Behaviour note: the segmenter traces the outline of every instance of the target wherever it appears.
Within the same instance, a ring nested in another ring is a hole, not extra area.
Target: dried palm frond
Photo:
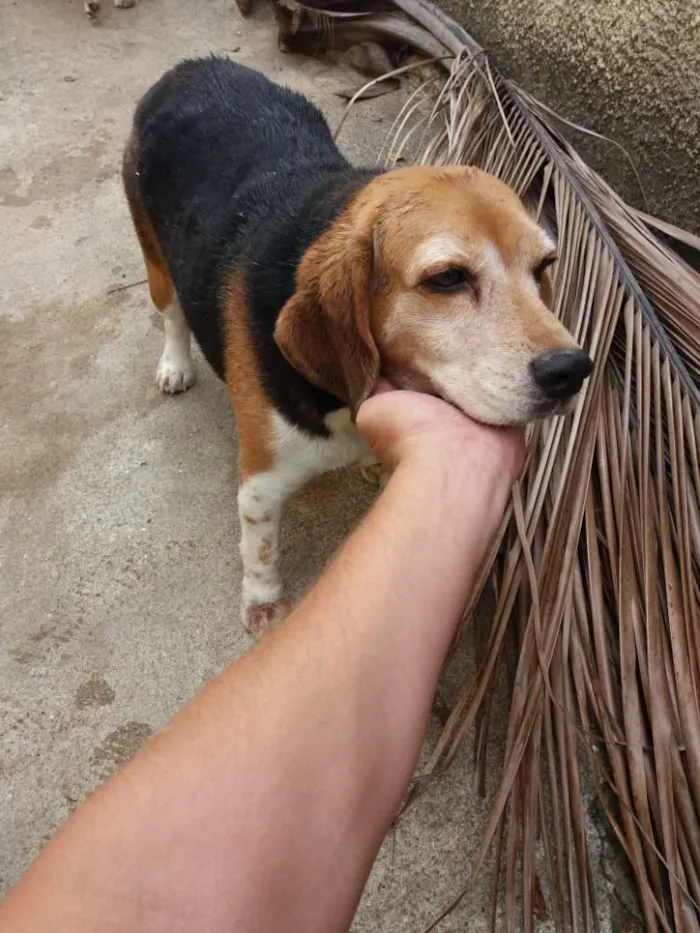
[[[343,21],[343,3],[313,2],[314,16],[333,16],[336,41],[355,35],[410,46],[445,64],[448,72],[437,98],[423,103],[421,162],[475,164],[510,183],[557,234],[560,256],[554,272],[554,311],[589,351],[596,365],[572,417],[535,425],[530,431],[527,465],[464,621],[468,629],[481,588],[495,575],[496,607],[477,678],[466,684],[451,710],[426,772],[449,765],[472,729],[476,729],[477,769],[484,772],[489,724],[489,700],[500,671],[507,666],[509,632],[518,640],[517,668],[510,672],[510,712],[501,772],[476,864],[495,842],[503,882],[504,929],[531,931],[545,896],[561,930],[592,931],[598,928],[581,773],[590,772],[611,827],[631,864],[645,929],[700,933],[700,319],[700,275],[654,234],[654,228],[697,248],[697,238],[629,208],[566,142],[558,117],[493,69],[474,39],[427,0],[395,0],[393,12],[363,15]],[[397,122],[397,139],[415,112],[415,98]],[[540,847],[547,875],[540,880],[534,864]],[[314,19],[301,16],[299,28],[313,31]],[[312,5],[283,0],[302,13]]]

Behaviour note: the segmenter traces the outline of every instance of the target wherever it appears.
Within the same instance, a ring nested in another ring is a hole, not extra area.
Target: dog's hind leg
[[[134,226],[143,254],[151,298],[157,309],[163,314],[165,337],[163,351],[158,365],[156,379],[159,388],[166,393],[173,394],[185,391],[195,383],[195,373],[191,357],[191,334],[183,313],[169,272],[153,228],[138,195],[136,159],[136,141],[133,135],[126,146],[123,164],[123,182]]]
[[[173,290],[173,298],[162,311],[164,320],[165,336],[164,346],[157,369],[156,378],[158,386],[164,393],[173,394],[185,391],[195,383],[196,377],[191,357],[191,334],[180,306],[177,296]]]

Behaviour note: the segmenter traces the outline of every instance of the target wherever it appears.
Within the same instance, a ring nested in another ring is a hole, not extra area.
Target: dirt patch
[[[35,220],[30,224],[30,228],[34,230],[45,229],[51,227],[53,223],[52,219],[46,215],[42,214],[35,218]]]
[[[95,749],[92,758],[92,763],[100,770],[102,780],[116,771],[134,756],[142,746],[153,734],[152,728],[146,723],[131,721],[119,727],[108,735],[99,747]]]
[[[114,691],[104,678],[94,674],[89,680],[84,683],[78,688],[75,698],[75,704],[78,709],[85,709],[91,707],[101,707],[110,705],[114,702],[115,696]]]
[[[95,431],[123,413],[118,393],[101,392],[91,368],[96,356],[118,334],[121,308],[126,292],[97,296],[91,301],[73,306],[38,305],[21,319],[0,318],[0,348],[3,377],[0,381],[0,448],[2,452],[0,471],[0,495],[23,496],[51,485],[58,479],[81,445]],[[139,404],[149,404],[146,397]]]
[[[19,664],[30,665],[37,663],[45,663],[61,648],[67,645],[85,630],[85,620],[83,616],[73,617],[71,613],[56,612],[50,619],[40,625],[35,631],[31,633],[21,647],[11,649],[9,653]]]
[[[7,207],[25,207],[36,202],[49,201],[75,194],[88,184],[101,182],[118,173],[119,164],[113,160],[103,161],[108,151],[108,137],[103,133],[99,133],[78,148],[58,152],[35,172],[7,167],[0,170],[0,205]]]

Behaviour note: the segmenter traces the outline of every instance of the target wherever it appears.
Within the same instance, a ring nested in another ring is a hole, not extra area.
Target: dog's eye
[[[422,285],[430,290],[438,292],[456,292],[474,287],[475,278],[468,270],[456,267],[452,267],[431,276],[423,280]]]
[[[551,255],[546,257],[533,269],[532,274],[536,282],[540,284],[545,271],[555,263],[558,257],[555,255]]]

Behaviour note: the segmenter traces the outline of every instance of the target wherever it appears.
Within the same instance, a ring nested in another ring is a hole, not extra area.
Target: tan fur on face
[[[347,372],[361,370],[359,402],[370,390],[377,368],[399,386],[431,392],[445,398],[476,419],[492,424],[523,423],[554,410],[534,383],[530,364],[539,354],[558,349],[576,349],[576,342],[550,311],[551,283],[547,272],[537,284],[533,272],[555,247],[510,188],[478,169],[413,167],[386,172],[369,183],[340,217],[305,254],[298,274],[298,290],[280,315],[281,324],[276,335],[283,352],[310,380],[338,395],[327,373],[344,371],[343,386],[351,384]],[[466,269],[474,276],[475,287],[447,294],[431,291],[423,284],[428,277],[454,267]],[[332,347],[332,336],[339,325],[343,334],[340,346],[350,349],[343,360]],[[343,398],[355,408],[359,397]],[[294,334],[293,349],[289,349],[289,334]]]
[[[529,366],[535,357],[550,350],[575,348],[575,341],[546,307],[552,296],[548,272],[538,285],[531,273],[555,248],[546,235],[528,215],[519,198],[501,182],[475,169],[406,169],[404,205],[383,213],[380,252],[385,286],[375,330],[384,372],[400,386],[435,392],[479,420],[496,424],[525,422],[543,413],[541,398]],[[439,295],[420,285],[428,276],[452,267],[468,269],[475,277],[475,289]]]

